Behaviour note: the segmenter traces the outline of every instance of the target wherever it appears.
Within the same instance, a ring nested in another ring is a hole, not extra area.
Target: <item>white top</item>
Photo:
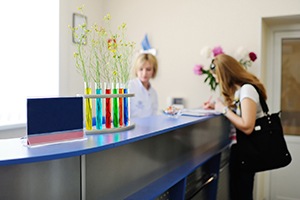
[[[262,117],[264,114],[261,107],[259,99],[259,95],[257,91],[256,90],[253,85],[249,84],[244,84],[240,89],[235,92],[235,100],[239,100],[239,102],[243,102],[241,101],[245,98],[249,98],[253,100],[256,104],[256,119]],[[237,115],[241,116],[241,112],[240,107],[241,106],[238,106],[236,111]],[[240,105],[240,103],[238,104]]]
[[[235,102],[238,102],[236,106],[237,106],[237,109],[235,111],[237,115],[241,116],[241,111],[240,104],[243,99],[248,98],[252,99],[256,104],[256,119],[261,117],[264,115],[259,99],[259,95],[254,86],[250,84],[244,84],[240,89],[235,92],[234,99]],[[236,139],[236,131],[235,127],[231,124],[230,139],[231,137],[231,144],[235,144],[237,142]]]
[[[136,118],[137,117],[147,117],[156,114],[158,109],[158,97],[156,92],[154,88],[150,86],[149,90],[146,89],[138,78],[132,80],[130,80],[128,85],[129,93],[134,93],[134,97],[130,97],[130,117]]]

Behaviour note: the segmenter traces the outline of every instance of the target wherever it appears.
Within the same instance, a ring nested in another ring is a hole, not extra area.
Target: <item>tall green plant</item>
[[[135,46],[135,42],[129,41],[127,40],[126,35],[127,28],[125,23],[122,23],[115,34],[110,27],[111,15],[108,14],[103,17],[103,25],[101,26],[95,23],[88,30],[86,23],[78,25],[78,27],[71,28],[74,35],[78,42],[75,44],[76,50],[74,53],[75,65],[80,74],[82,75],[85,82],[92,80],[97,83],[104,82],[115,83],[120,82],[126,84],[129,80],[132,63],[132,58]],[[77,9],[83,14],[83,6]],[[83,34],[78,35],[77,30]]]
[[[86,22],[81,23],[83,24],[79,24],[75,27],[73,27],[69,26],[69,27],[72,31],[73,36],[76,42],[76,49],[73,55],[75,59],[75,65],[78,72],[82,75],[84,82],[89,83],[91,79],[90,72],[90,70],[92,66],[92,58],[90,54],[91,48],[89,44],[88,39],[91,33],[91,31],[87,26]],[[83,13],[83,8],[84,6],[78,8],[78,9],[82,15]]]
[[[133,52],[135,47],[135,43],[131,41],[128,41],[126,37],[127,26],[124,22],[123,24],[118,27],[118,28],[121,32],[120,37],[120,44],[118,50],[118,66],[120,75],[119,80],[122,83],[127,84],[129,80],[130,76],[131,69],[132,65],[132,60]]]

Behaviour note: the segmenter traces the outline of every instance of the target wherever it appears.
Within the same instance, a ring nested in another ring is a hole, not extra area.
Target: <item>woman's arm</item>
[[[242,131],[246,134],[251,134],[254,128],[256,119],[256,102],[249,98],[244,98],[241,103],[242,116],[241,117],[239,116],[229,109],[228,109],[226,114],[224,114],[231,122],[236,128]],[[223,114],[223,110],[227,107],[219,100],[218,99],[215,105],[215,110]]]

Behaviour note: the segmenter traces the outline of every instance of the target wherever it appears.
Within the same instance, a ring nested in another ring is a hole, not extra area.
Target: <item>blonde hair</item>
[[[213,61],[213,64],[216,66],[215,71],[217,77],[219,82],[221,94],[224,96],[225,102],[228,106],[233,107],[234,95],[237,89],[236,85],[241,86],[245,84],[250,84],[254,86],[259,90],[262,96],[266,101],[267,97],[266,90],[264,86],[256,76],[246,70],[237,60],[230,56],[225,54],[218,54]]]
[[[155,78],[157,73],[158,67],[158,63],[156,57],[154,55],[146,53],[142,53],[144,54],[140,54],[137,58],[135,62],[134,67],[133,66],[135,76],[137,76],[137,73],[141,66],[147,61],[153,66],[153,74],[152,78]]]

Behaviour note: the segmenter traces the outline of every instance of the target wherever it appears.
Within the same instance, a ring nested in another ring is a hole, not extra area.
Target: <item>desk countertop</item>
[[[217,116],[194,117],[182,116],[177,119],[171,118],[164,115],[151,116],[153,117],[134,119],[130,119],[135,124],[135,128],[131,130],[120,132],[100,134],[90,134],[85,136],[84,140],[44,145],[43,146],[31,147],[24,145],[24,139],[18,138],[0,140],[0,165],[22,164],[27,163],[44,161],[48,160],[64,158],[97,152],[108,149],[127,144],[165,133],[170,131],[204,121]]]

